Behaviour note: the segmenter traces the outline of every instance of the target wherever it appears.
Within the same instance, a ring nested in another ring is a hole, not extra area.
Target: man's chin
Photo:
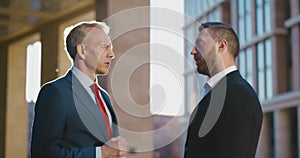
[[[108,70],[106,71],[101,71],[97,72],[98,75],[103,76],[107,75],[109,71]]]
[[[197,68],[197,72],[203,75],[210,76],[210,74],[208,70],[201,69]]]

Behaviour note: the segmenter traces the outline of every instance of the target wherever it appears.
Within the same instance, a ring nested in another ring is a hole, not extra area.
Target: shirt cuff
[[[102,158],[102,154],[101,147],[96,147],[96,158]]]

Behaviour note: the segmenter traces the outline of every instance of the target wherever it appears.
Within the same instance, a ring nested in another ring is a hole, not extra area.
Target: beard
[[[210,76],[209,70],[206,62],[205,61],[204,59],[200,64],[199,66],[197,63],[197,69],[198,73],[205,75]]]
[[[216,58],[216,49],[214,46],[206,55],[204,59],[203,55],[200,60],[197,63],[197,69],[198,73],[209,76],[210,78],[211,76],[211,71],[213,70]]]

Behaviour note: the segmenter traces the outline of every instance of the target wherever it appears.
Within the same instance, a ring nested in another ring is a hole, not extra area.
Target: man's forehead
[[[200,31],[196,40],[196,42],[202,41],[205,40],[205,41],[210,40],[214,41],[207,29],[203,29],[201,32]]]
[[[95,28],[91,28],[87,34],[86,36],[86,40],[92,40],[99,39],[101,42],[106,43],[111,43],[110,40],[109,36],[100,28],[94,27]]]

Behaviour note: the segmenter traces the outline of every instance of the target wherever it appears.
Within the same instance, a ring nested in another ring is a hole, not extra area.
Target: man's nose
[[[197,48],[193,48],[192,52],[191,50],[191,55],[194,55],[198,53],[199,52],[195,49]]]
[[[109,52],[109,58],[114,59],[115,57],[115,55],[112,49],[110,49]]]

